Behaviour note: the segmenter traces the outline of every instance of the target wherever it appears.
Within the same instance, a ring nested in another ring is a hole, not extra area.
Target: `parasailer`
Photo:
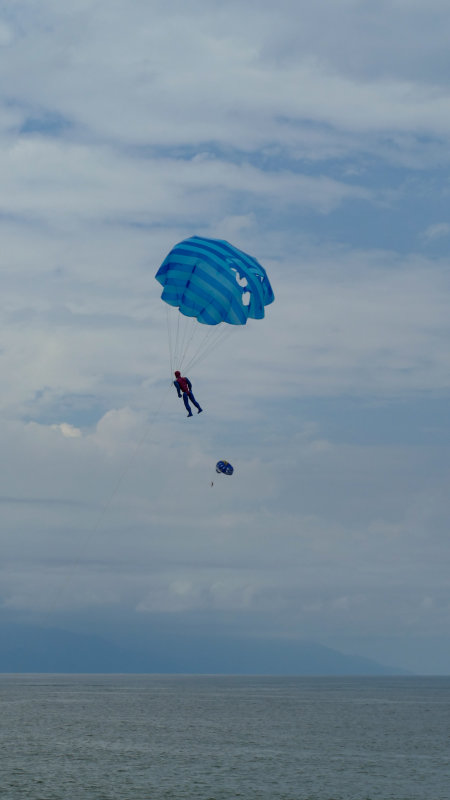
[[[182,377],[180,371],[176,370],[174,374],[176,379],[173,383],[176,389],[179,398],[183,397],[184,404],[188,412],[187,416],[191,418],[192,412],[188,401],[190,400],[198,410],[198,414],[202,413],[202,409],[196,400],[192,392],[192,384],[188,377]]]

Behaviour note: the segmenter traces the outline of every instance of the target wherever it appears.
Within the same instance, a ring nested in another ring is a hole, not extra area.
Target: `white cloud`
[[[449,284],[447,259],[425,258],[431,241],[445,242],[450,226],[437,215],[445,193],[450,123],[447,48],[450,13],[444,3],[392,3],[376,9],[356,2],[301,4],[174,2],[66,2],[21,0],[1,23],[0,227],[2,236],[0,337],[1,403],[2,603],[20,610],[119,607],[143,612],[227,614],[236,627],[251,617],[265,632],[322,637],[430,629],[446,632],[448,483],[448,446],[443,418],[435,418],[431,401],[449,392]],[[277,296],[265,319],[237,332],[191,375],[206,413],[187,422],[170,383],[166,322],[154,273],[173,243],[194,233],[228,238],[266,265]],[[412,421],[406,445],[386,423],[377,445],[340,426],[339,407],[351,418],[350,397],[388,405],[393,399],[427,406],[422,444]],[[211,482],[218,457],[228,458],[237,467],[233,479]]]
[[[354,4],[324,2],[301,13],[297,4],[284,3],[280,6],[232,7],[225,14],[218,6],[199,2],[187,8],[176,5],[172,11],[138,4],[126,8],[122,3],[90,3],[55,9],[52,3],[41,4],[42,21],[37,21],[30,4],[24,4],[21,35],[5,53],[4,67],[11,94],[23,106],[25,115],[39,115],[39,110],[55,111],[105,141],[154,145],[184,145],[210,141],[249,150],[276,144],[297,151],[310,121],[336,127],[339,131],[372,132],[414,132],[449,136],[450,102],[441,62],[447,63],[446,32],[449,24],[448,10],[438,6],[404,10],[399,6],[373,12]],[[423,24],[433,29],[433,37],[423,36]],[[358,148],[367,149],[372,146],[368,138]],[[27,69],[30,60],[39,65],[34,71]],[[342,146],[342,134],[335,136]],[[346,146],[355,148],[355,139]],[[416,153],[425,148],[422,141]]]
[[[433,240],[447,237],[450,233],[450,223],[446,222],[442,222],[440,223],[436,223],[428,226],[424,232],[424,237],[428,239]]]
[[[82,434],[81,430],[70,424],[66,423],[61,423],[57,425],[52,425],[51,428],[55,430],[59,430],[65,438],[79,438]]]
[[[0,46],[6,46],[10,45],[13,39],[13,32],[11,27],[5,22],[0,20]]]

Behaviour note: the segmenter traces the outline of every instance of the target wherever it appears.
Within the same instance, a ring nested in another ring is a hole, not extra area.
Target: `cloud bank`
[[[445,216],[450,126],[448,34],[450,14],[445,3],[389,2],[373,8],[359,2],[269,3],[137,2],[93,0],[33,3],[21,0],[0,14],[0,157],[1,309],[0,313],[2,525],[1,615],[8,619],[52,621],[85,630],[117,620],[117,637],[157,616],[198,629],[246,636],[308,638],[420,671],[443,671],[450,602],[447,585],[449,326],[448,223]],[[193,233],[225,238],[257,257],[269,272],[277,299],[264,320],[234,334],[190,375],[206,414],[187,422],[170,383],[166,320],[154,274],[172,244]],[[211,483],[217,459],[228,458],[237,468],[232,480]]]

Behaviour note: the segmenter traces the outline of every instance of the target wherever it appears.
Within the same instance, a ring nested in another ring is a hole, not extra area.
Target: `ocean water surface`
[[[69,675],[0,675],[0,800],[235,800],[450,800],[450,678],[307,678],[191,676]]]

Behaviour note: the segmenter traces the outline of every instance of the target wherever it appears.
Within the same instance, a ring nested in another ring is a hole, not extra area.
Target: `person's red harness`
[[[187,378],[179,376],[181,377],[177,377],[177,381],[179,386],[183,393],[189,393],[190,389],[186,379]]]

